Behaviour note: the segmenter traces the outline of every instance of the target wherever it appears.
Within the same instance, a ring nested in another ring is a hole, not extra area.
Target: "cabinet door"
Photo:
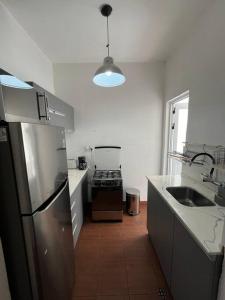
[[[59,126],[69,130],[74,130],[74,111],[73,107],[68,104],[67,104],[53,95],[48,92],[45,92],[46,96],[48,105],[49,117],[50,118],[49,122],[52,126],[53,125]]]
[[[214,260],[210,259],[209,258],[195,241],[190,234],[179,220],[175,218],[174,241],[174,248],[172,270],[171,290],[174,300],[198,300],[202,299],[207,300],[213,300],[217,298],[218,278],[220,273],[221,257],[215,257]]]
[[[74,129],[74,110],[72,106],[66,103],[54,95],[50,93],[40,86],[33,82],[28,82],[34,89],[37,92],[38,96],[36,102],[38,102],[38,119],[39,117],[41,123],[49,124],[55,126],[64,127],[65,129],[73,131]]]
[[[10,122],[24,122],[39,123],[39,117],[37,101],[37,95],[36,90],[32,88],[30,89],[25,89],[13,88],[4,86],[0,86],[2,99],[0,99],[3,103],[3,111],[1,111],[0,119]]]
[[[173,246],[173,240],[174,220],[174,216],[172,212],[168,206],[165,201],[155,189],[149,181],[148,186],[148,202],[147,225],[149,234],[155,249],[159,258],[160,262],[162,268],[168,284],[170,287],[171,277],[171,269]]]

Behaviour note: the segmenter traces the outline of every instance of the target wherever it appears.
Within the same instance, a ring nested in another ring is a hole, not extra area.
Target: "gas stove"
[[[103,186],[108,187],[106,186],[115,187],[122,186],[122,178],[121,171],[119,170],[96,170],[93,176],[92,185],[94,186],[105,187]]]
[[[92,186],[91,190],[92,194],[92,221],[122,221],[123,217],[123,185],[121,172],[120,167],[120,153],[121,147],[115,146],[99,146],[95,148],[94,156],[95,158],[95,171],[92,180]]]

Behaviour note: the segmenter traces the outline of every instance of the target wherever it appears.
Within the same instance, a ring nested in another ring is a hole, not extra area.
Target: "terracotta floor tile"
[[[162,298],[157,295],[157,293],[153,294],[143,295],[130,295],[130,300],[161,300]]]
[[[137,261],[136,262],[128,263],[127,266],[128,282],[129,294],[146,294],[154,291],[159,287],[158,285],[158,281],[152,266],[149,264],[144,263],[146,262]]]
[[[99,286],[98,295],[128,295],[127,278],[126,269],[126,265],[122,263],[105,263],[101,270],[99,278]]]
[[[85,261],[83,260],[92,261],[98,261],[100,258],[100,250],[87,249],[83,248],[84,249],[79,249],[75,255],[75,265],[77,261]]]
[[[158,294],[159,288],[168,289],[155,252],[148,235],[146,224],[147,220],[146,215],[147,204],[141,203],[141,213],[136,216],[131,216],[124,214],[123,222],[92,222],[90,216],[85,219],[85,222],[75,250],[75,265],[76,279],[74,296],[73,300],[161,300]],[[169,293],[165,300],[171,300]]]
[[[125,248],[124,250],[126,254],[125,257],[126,260],[141,259],[151,259],[151,256],[147,248],[142,244],[137,245],[137,243],[129,244],[124,247]]]
[[[79,297],[80,296],[76,297],[77,296],[73,297],[73,300],[99,300],[95,297],[81,297],[83,296]]]
[[[93,258],[87,259],[83,259],[78,258],[75,262],[75,272],[76,276],[80,274],[85,273],[87,269],[90,273],[94,274],[98,274],[99,272],[99,260],[91,259]]]
[[[105,228],[101,228],[100,235],[101,239],[120,239],[124,236],[123,235],[120,228],[106,227]]]
[[[98,282],[95,277],[94,281],[91,277],[85,276],[81,277],[83,278],[78,278],[75,284],[75,288],[74,295],[77,296],[95,296],[97,295],[98,287]]]
[[[122,295],[118,296],[107,296],[103,295],[105,296],[98,296],[96,300],[129,300],[129,296],[128,295],[126,296],[120,296]]]
[[[108,248],[111,247],[117,246],[124,247],[124,246],[126,242],[126,240],[124,239],[106,238],[108,239],[103,239],[99,240],[99,245],[100,249],[108,247]]]
[[[93,228],[90,226],[89,226],[85,228],[82,228],[81,233],[80,231],[79,239],[99,239],[100,237],[100,230],[97,228]]]
[[[100,250],[100,257],[101,261],[112,262],[117,262],[124,261],[125,258],[124,247],[120,245],[116,244],[115,243],[110,245],[110,246],[106,243]]]
[[[97,240],[87,239],[80,239],[79,242],[78,246],[75,250],[75,254],[80,254],[86,251],[87,252],[93,253],[99,251],[99,244]]]
[[[130,300],[172,300],[171,296],[166,292],[166,295],[164,297],[160,296],[159,292],[158,290],[154,290],[156,291],[146,294],[142,294],[130,295]]]

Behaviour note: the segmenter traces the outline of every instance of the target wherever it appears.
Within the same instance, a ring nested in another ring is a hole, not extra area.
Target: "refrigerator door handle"
[[[64,191],[66,188],[68,184],[68,178],[59,192],[57,194],[50,202],[50,204],[47,200],[47,203],[45,203],[38,208],[40,209],[36,209],[38,210],[33,214],[35,216],[37,213],[47,211],[54,203],[58,198]]]
[[[45,94],[46,93],[37,93],[38,107],[39,114],[39,118],[41,121],[43,117],[46,121],[50,120],[49,113],[49,109],[48,100]],[[44,104],[44,112],[43,110],[42,108],[41,110],[41,102],[45,103]]]

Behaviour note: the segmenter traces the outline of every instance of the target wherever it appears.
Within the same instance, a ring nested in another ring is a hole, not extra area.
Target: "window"
[[[173,153],[183,153],[183,148],[185,140],[186,142],[186,137],[188,117],[189,91],[183,94],[170,101],[169,102],[169,109],[170,113],[169,118],[169,135],[168,152]],[[167,173],[172,175],[176,175],[181,173],[182,169],[182,164],[180,161],[170,157],[168,157],[167,164]]]

